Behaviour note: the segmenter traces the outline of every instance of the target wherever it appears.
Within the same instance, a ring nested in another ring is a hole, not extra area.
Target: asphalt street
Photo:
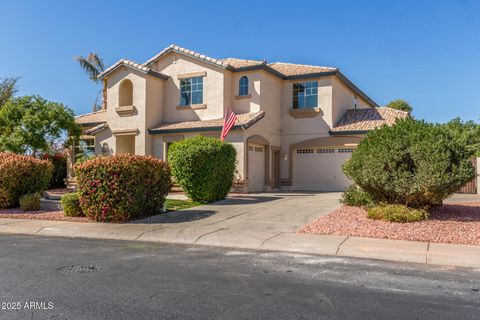
[[[345,258],[258,251],[247,251],[195,246],[169,245],[120,241],[109,241],[6,235],[0,235],[0,319],[369,319],[456,319],[480,319],[480,270]]]

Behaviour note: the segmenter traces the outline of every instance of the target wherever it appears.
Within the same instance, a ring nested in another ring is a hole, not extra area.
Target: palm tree
[[[81,68],[86,72],[89,77],[89,79],[93,81],[97,84],[101,81],[98,79],[98,75],[102,73],[105,69],[103,61],[96,53],[91,52],[86,58],[82,56],[78,56],[73,58],[79,63]],[[106,109],[106,82],[104,79],[102,89],[98,94],[95,100],[95,102],[93,107],[93,111],[97,111],[101,109]],[[100,106],[98,102],[100,94],[102,94],[102,105]]]

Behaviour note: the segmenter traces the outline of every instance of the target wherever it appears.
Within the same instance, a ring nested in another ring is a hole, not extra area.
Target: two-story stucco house
[[[99,75],[107,89],[105,108],[98,112],[77,116],[76,121],[85,128],[82,144],[99,155],[128,153],[155,156],[162,159],[167,159],[169,145],[173,142],[200,134],[215,137],[220,136],[225,108],[229,105],[238,116],[238,120],[226,140],[234,145],[237,152],[237,177],[244,191],[255,192],[275,189],[335,191],[342,190],[351,183],[343,174],[341,167],[367,131],[385,124],[393,124],[398,117],[407,117],[408,113],[380,107],[342,74],[337,68],[230,58],[216,59],[176,46],[171,45],[141,65],[123,58]]]

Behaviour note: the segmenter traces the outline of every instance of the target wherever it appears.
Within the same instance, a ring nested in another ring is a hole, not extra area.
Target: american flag
[[[237,119],[237,115],[231,110],[230,106],[227,106],[222,130],[220,139],[222,140],[220,141],[224,141],[225,138],[230,130],[234,125]]]

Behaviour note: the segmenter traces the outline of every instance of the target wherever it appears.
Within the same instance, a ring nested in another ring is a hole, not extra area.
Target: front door
[[[273,184],[273,188],[275,189],[279,189],[280,187],[280,151],[278,150],[273,150],[272,155],[272,164]]]

